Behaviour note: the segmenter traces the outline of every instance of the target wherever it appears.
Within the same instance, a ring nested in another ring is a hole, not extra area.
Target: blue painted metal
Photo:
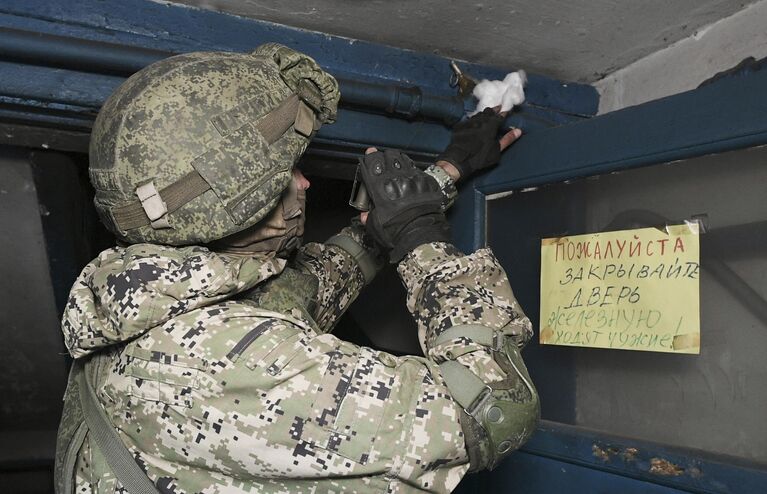
[[[97,74],[89,74],[69,70],[25,65],[14,63],[0,62],[0,94],[9,97],[55,104],[72,105],[87,108],[96,113],[106,99],[126,78]]]
[[[484,245],[485,195],[611,172],[752,146],[767,144],[767,99],[763,90],[767,85],[767,71],[763,71],[722,79],[697,89],[565,126],[527,133],[505,153],[499,166],[468,185],[475,190],[474,200],[462,199],[458,212],[460,224],[474,224],[474,231],[458,231],[456,242],[463,250],[473,250]]]
[[[408,121],[395,118],[340,109],[338,118],[335,124],[323,126],[318,133],[318,138],[340,142],[348,142],[363,146],[377,146],[404,149],[435,155],[443,150],[449,142],[450,132],[445,126],[421,121]]]
[[[317,136],[323,139],[352,143],[362,146],[372,145],[402,148],[434,154],[445,148],[450,134],[445,126],[413,119],[411,112],[428,112],[429,116],[455,121],[463,114],[463,102],[454,98],[421,94],[419,90],[346,80],[341,81],[344,92],[353,103],[372,103],[374,110],[385,111],[389,109],[399,116],[408,116],[407,120],[341,109],[337,125],[323,127]],[[0,94],[8,101],[21,108],[14,113],[7,109],[0,110],[0,116],[7,114],[7,118],[28,122],[87,129],[102,104],[118,85],[124,81],[124,77],[27,64],[0,62]],[[115,58],[110,52],[112,45],[102,46],[94,42],[85,43],[65,37],[48,38],[43,42],[38,41],[29,53],[14,43],[32,37],[30,33],[12,32],[8,43],[4,36],[7,32],[0,30],[0,54],[19,61],[30,61],[98,72],[132,71],[141,68],[143,64],[172,54],[165,52],[134,52],[130,49],[119,49],[115,53],[128,56],[123,62],[113,63]],[[67,121],[50,111],[54,109],[63,110],[86,120]],[[46,58],[39,58],[47,45],[52,53]],[[28,111],[29,107],[48,110],[44,113]],[[402,94],[418,96],[406,102]],[[76,57],[82,52],[84,63]]]
[[[474,194],[462,194],[453,212],[454,239],[459,247],[468,252],[484,245],[487,195],[583,177],[747,147],[767,144],[767,98],[763,95],[767,82],[767,70],[719,80],[699,89],[567,126],[528,133],[506,153],[500,167],[466,185]],[[622,492],[767,493],[767,465],[749,464],[734,458],[713,456],[702,452],[616,437],[565,425],[544,422],[535,436],[498,471],[471,480],[479,492]],[[652,471],[671,473],[661,476]],[[654,457],[657,466],[652,470]]]
[[[66,69],[79,79],[76,85],[80,92],[78,103],[97,107],[123,79],[110,78],[113,83],[106,85],[106,93],[99,84],[99,79],[89,74],[107,74],[128,76],[154,62],[176,54],[172,52],[86,40],[75,38],[0,27],[0,53],[3,59],[24,64],[12,66],[17,71],[23,71],[27,65],[31,65],[27,71],[39,73],[48,68]],[[457,96],[451,97],[426,93],[417,86],[406,86],[358,81],[340,78],[340,83],[343,103],[368,110],[373,109],[409,119],[420,117],[439,119],[449,124],[459,121],[464,115],[464,100]],[[6,94],[15,97],[13,83],[21,81],[22,77],[8,77]],[[36,77],[37,85],[47,82],[45,77]],[[56,84],[56,89],[66,88],[68,84]],[[60,102],[74,103],[64,99]]]
[[[548,129],[525,136],[504,156],[500,166],[478,180],[476,187],[486,194],[587,176],[767,143],[767,98],[764,91],[767,86],[767,70],[736,78],[723,79],[701,88],[607,114],[560,128]]]
[[[521,487],[529,482],[541,485],[540,470],[525,478],[524,469],[518,468],[516,464],[554,460],[563,468],[574,465],[599,472],[594,476],[604,484],[609,483],[611,488],[616,486],[616,478],[606,479],[599,473],[607,473],[641,481],[648,490],[639,492],[747,493],[767,492],[767,471],[764,466],[729,457],[718,456],[682,448],[673,448],[650,442],[613,436],[572,426],[543,421],[535,435],[503,468],[514,469],[514,475],[498,476],[514,483],[516,475],[523,477],[516,486]],[[572,470],[566,475],[560,475],[554,482],[569,482],[571,492],[593,492],[583,488],[590,485],[591,481],[571,477]],[[654,491],[649,490],[648,483],[674,489]]]
[[[491,474],[481,476],[475,492],[557,494],[566,493],[611,494],[615,493],[626,494],[681,494],[689,491],[681,490],[583,466],[535,455],[518,452]]]
[[[484,246],[485,232],[485,208],[486,196],[482,191],[476,188],[477,178],[464,183],[459,183],[460,193],[447,215],[452,227],[453,243],[464,252],[472,252]]]
[[[50,124],[71,128],[89,129],[102,103],[124,79],[112,76],[87,74],[65,70],[14,64],[0,62],[0,72],[2,79],[0,103],[5,101],[21,108],[13,112],[0,108],[0,118],[5,114],[9,120],[20,119],[26,122]],[[353,144],[357,147],[375,146],[399,148],[435,155],[446,147],[449,140],[449,129],[442,125],[418,120],[406,120],[341,108],[336,124],[323,126],[318,133],[318,138],[328,141]],[[32,109],[46,110],[41,113]]]
[[[80,117],[94,117],[102,103],[127,76],[148,64],[174,54],[166,51],[0,27],[0,57],[14,62],[0,62],[0,96],[15,99],[24,106],[49,109],[68,105],[68,111]],[[341,78],[342,105],[359,111],[344,111],[336,126],[322,128],[319,134],[323,139],[386,147],[397,147],[419,152],[435,154],[447,144],[448,135],[445,127],[419,121],[415,117],[436,119],[449,124],[463,117],[465,103],[460,97],[428,93],[417,87],[359,81]],[[509,124],[527,129],[547,127],[572,121],[574,117],[544,109],[533,108],[528,112],[515,113],[509,119]],[[26,123],[62,126],[66,121],[59,115],[21,110],[2,109],[2,117]],[[368,111],[384,112],[409,121],[368,116]],[[89,129],[90,122],[75,121],[75,129]]]
[[[431,54],[414,52],[343,38],[202,10],[141,0],[70,0],[66,2],[51,2],[47,0],[5,0],[0,8],[0,26],[174,52],[201,50],[247,51],[262,43],[277,40],[311,55],[330,71],[340,77],[372,81],[387,81],[422,87],[443,95],[452,96],[456,91],[449,86],[450,68],[446,59]],[[597,109],[598,96],[594,88],[588,85],[562,82],[530,73],[529,79],[528,102],[558,111],[581,115],[594,115]],[[468,73],[481,78],[501,78],[510,68],[496,68],[467,63],[461,63]]]
[[[448,83],[450,72],[448,61],[439,57],[335,37],[222,14],[141,0],[115,1],[77,0],[61,5],[43,0],[6,0],[0,10],[0,58],[14,63],[0,73],[0,96],[15,98],[35,108],[70,105],[76,113],[87,114],[95,110],[120,80],[114,74],[127,75],[155,60],[174,53],[196,50],[231,50],[246,51],[264,42],[275,40],[309,53],[340,79],[344,104],[356,110],[374,103],[382,110],[411,120],[420,116],[444,122],[455,122],[464,112],[464,102],[455,96]],[[530,74],[527,105],[508,119],[508,124],[530,130],[573,122],[595,113],[598,100],[595,90],[587,85],[563,83]],[[406,136],[395,136],[397,131],[388,127],[391,119],[371,120],[354,111],[346,113],[348,134],[341,136],[336,129],[328,138],[362,141],[395,147],[406,141]],[[426,137],[418,150],[437,152],[444,141],[444,128],[439,125],[421,125],[417,136]],[[501,78],[505,70],[471,64],[462,64],[467,71],[479,77]],[[21,110],[18,120],[32,124],[54,125],[44,114]],[[61,70],[42,71],[36,66],[42,63]],[[29,30],[37,33],[30,39]]]
[[[5,27],[0,27],[0,49],[3,59],[34,65],[59,67],[86,72],[120,75],[129,75],[154,62],[172,55],[172,52],[113,43],[97,42],[80,38],[60,36]]]

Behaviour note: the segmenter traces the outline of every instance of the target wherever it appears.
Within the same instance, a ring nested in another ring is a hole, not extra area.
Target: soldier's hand
[[[437,165],[442,167],[456,182],[459,178],[467,178],[478,171],[492,166],[498,163],[501,153],[522,135],[521,129],[512,128],[498,140],[498,132],[508,112],[499,112],[499,107],[486,109],[482,112],[476,114],[466,121],[456,124],[453,130],[450,143],[443,153],[438,156]]]
[[[390,261],[399,262],[409,251],[422,244],[441,241],[446,243],[450,238],[449,226],[441,210],[442,193],[436,180],[424,172],[416,168],[410,158],[405,154],[395,150],[380,152],[370,147],[360,164],[360,174],[371,201],[371,209],[367,214],[363,213],[360,217],[367,231],[376,242],[386,249],[390,250]]]

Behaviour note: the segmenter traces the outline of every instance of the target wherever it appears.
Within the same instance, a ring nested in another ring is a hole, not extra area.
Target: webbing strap
[[[87,371],[81,367],[78,377],[80,400],[84,418],[89,430],[89,435],[103,455],[112,471],[125,489],[131,494],[159,494],[157,488],[137,463],[116,432],[99,403],[87,376]]]
[[[332,237],[325,242],[326,245],[334,245],[340,248],[352,256],[357,262],[363,274],[367,286],[374,278],[378,270],[375,262],[369,253],[358,242],[348,235],[339,234]]]
[[[160,190],[159,195],[167,209],[166,215],[172,213],[211,188],[205,179],[194,169],[176,181]],[[259,121],[256,127],[269,145],[277,141],[294,123],[299,110],[301,101],[298,95],[292,94]],[[113,208],[112,214],[118,230],[125,231],[149,225],[151,221],[147,214],[141,201],[137,200],[122,206]]]
[[[208,190],[210,186],[197,171],[193,170],[175,182],[160,190],[159,194],[166,206],[167,210],[166,214],[172,213],[190,201]],[[141,201],[135,201],[111,211],[119,229],[123,231],[134,229],[150,224],[150,220],[146,213]]]
[[[467,368],[455,361],[448,360],[439,365],[442,375],[449,390],[453,398],[468,414],[473,416],[473,406],[479,397],[489,388],[483,381]]]
[[[466,324],[462,325],[456,325],[447,329],[438,335],[434,341],[433,347],[460,337],[465,337],[480,345],[492,348],[494,346],[496,330],[483,325],[473,324]]]
[[[79,453],[88,431],[87,423],[81,422],[71,440],[65,454],[61,471],[67,478],[62,483],[57,482],[56,494],[73,494],[75,488],[74,483],[74,474]]]
[[[277,141],[294,124],[299,108],[300,99],[298,95],[293,94],[284,100],[273,110],[259,121],[256,127],[267,142],[270,145]]]

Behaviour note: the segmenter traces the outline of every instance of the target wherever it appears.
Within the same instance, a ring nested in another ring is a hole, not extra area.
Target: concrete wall
[[[758,60],[767,56],[767,1],[761,0],[730,16],[697,30],[694,34],[612,73],[593,84],[601,95],[599,114],[606,113],[696,88],[703,81],[720,72],[733,67],[749,56]]]
[[[316,0],[312,2],[286,2],[282,0],[173,0],[177,2],[351,38],[363,40],[506,68],[523,69],[564,80],[591,82],[690,35],[700,28],[743,9],[743,2],[738,0],[540,0],[488,0],[465,2],[448,2],[441,0],[422,0],[415,2],[373,0],[356,2],[345,0]]]

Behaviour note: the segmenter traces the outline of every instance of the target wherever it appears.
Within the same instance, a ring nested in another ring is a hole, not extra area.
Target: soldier
[[[501,150],[520,134],[516,132],[495,140],[501,118],[489,110],[458,127],[440,165],[421,173],[402,152],[371,152],[363,159],[362,174],[374,205],[370,213],[351,225],[325,243],[298,247],[303,228],[305,179],[293,167],[320,125],[333,122],[339,97],[337,82],[308,57],[280,45],[267,44],[250,53],[191,53],[159,61],[129,78],[106,102],[93,126],[89,174],[96,190],[95,207],[118,242],[87,265],[73,286],[62,322],[66,345],[74,359],[57,444],[56,487],[58,493],[367,492],[450,492],[468,470],[491,468],[531,435],[538,417],[538,398],[519,353],[533,331],[515,300],[502,267],[487,248],[465,256],[451,245],[443,210],[454,193],[453,180],[497,162]],[[408,291],[407,306],[417,320],[424,357],[399,357],[342,341],[330,334],[335,322],[382,265],[382,251],[390,254]]]

